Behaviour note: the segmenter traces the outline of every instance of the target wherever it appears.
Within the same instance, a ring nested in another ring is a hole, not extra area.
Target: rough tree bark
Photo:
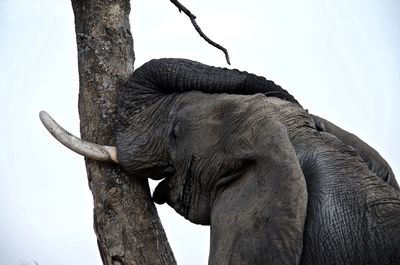
[[[116,116],[116,101],[119,89],[133,71],[134,58],[133,43],[130,28],[129,19],[130,5],[129,0],[72,0],[72,5],[75,17],[75,23],[78,57],[80,89],[79,96],[79,107],[81,135],[83,139],[100,144],[115,145],[114,130],[114,123]],[[177,264],[168,243],[154,205],[150,200],[150,195],[147,181],[141,181],[129,177],[117,166],[86,159],[86,165],[89,184],[94,200],[94,227],[97,237],[100,254],[104,264]]]

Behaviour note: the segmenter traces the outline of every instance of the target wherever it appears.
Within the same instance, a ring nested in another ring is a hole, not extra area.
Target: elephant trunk
[[[39,116],[41,121],[48,131],[61,143],[73,151],[88,158],[99,161],[104,161],[118,163],[116,148],[115,146],[108,146],[100,145],[83,140],[73,135],[60,126],[46,111],[40,111]]]

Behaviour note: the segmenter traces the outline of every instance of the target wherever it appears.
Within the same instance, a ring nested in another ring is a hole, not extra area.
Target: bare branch
[[[227,62],[230,66],[230,60],[229,55],[227,49],[217,43],[213,41],[207,36],[204,33],[199,26],[196,21],[196,16],[189,10],[178,1],[176,0],[169,0],[178,8],[179,12],[183,12],[182,11],[190,18],[192,24],[201,37],[205,40],[211,45],[224,52],[226,59]]]

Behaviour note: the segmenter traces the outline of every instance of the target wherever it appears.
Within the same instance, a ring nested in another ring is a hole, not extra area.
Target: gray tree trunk
[[[80,126],[82,138],[100,144],[115,145],[114,128],[116,113],[118,92],[122,84],[126,81],[133,71],[134,58],[133,43],[130,28],[129,19],[130,5],[129,0],[72,0],[72,5],[75,17],[75,24],[78,55],[79,77],[80,84],[79,101]],[[101,163],[86,158],[86,165],[89,184],[94,200],[94,227],[103,264],[136,264],[140,265],[157,264],[177,264],[167,240],[154,205],[150,200],[150,195],[147,181],[140,181],[127,176],[121,168],[113,164]]]

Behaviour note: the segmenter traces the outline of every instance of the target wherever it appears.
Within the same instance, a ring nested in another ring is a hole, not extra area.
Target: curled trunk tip
[[[115,146],[106,146],[93,143],[83,140],[73,135],[60,126],[46,111],[40,111],[39,116],[41,121],[45,127],[58,141],[71,150],[77,153],[86,157],[94,160],[101,161],[113,162],[118,163]]]

